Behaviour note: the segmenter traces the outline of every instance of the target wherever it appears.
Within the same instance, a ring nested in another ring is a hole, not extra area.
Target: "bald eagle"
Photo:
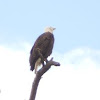
[[[54,43],[54,39],[53,30],[55,30],[55,28],[51,27],[47,27],[46,29],[45,27],[44,33],[39,36],[35,42],[30,52],[30,56],[29,60],[31,68],[30,69],[32,72],[35,68],[35,74],[36,74],[38,66],[40,66],[42,63],[44,66],[44,61],[47,61],[48,55],[49,57],[52,52],[53,47]]]

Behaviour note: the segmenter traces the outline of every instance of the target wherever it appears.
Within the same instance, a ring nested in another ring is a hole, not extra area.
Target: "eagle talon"
[[[47,64],[48,62],[48,60],[46,59],[44,59]]]

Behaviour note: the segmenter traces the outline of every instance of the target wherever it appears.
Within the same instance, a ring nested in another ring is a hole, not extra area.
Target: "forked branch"
[[[35,78],[33,82],[31,91],[30,98],[29,100],[35,100],[37,90],[39,82],[43,74],[48,71],[51,67],[52,65],[56,66],[60,66],[60,63],[53,61],[53,58],[51,58],[51,60],[47,62],[45,66],[40,69],[37,73]]]

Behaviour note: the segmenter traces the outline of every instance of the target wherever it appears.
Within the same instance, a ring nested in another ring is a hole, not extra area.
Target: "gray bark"
[[[45,66],[40,69],[37,73],[35,78],[33,82],[31,91],[30,98],[29,100],[35,100],[37,89],[39,84],[40,78],[41,80],[42,75],[50,69],[52,65],[56,66],[60,66],[60,63],[53,61],[53,58],[51,58],[51,60],[47,62]]]

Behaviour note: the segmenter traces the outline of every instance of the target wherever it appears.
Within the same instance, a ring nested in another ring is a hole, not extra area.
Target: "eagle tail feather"
[[[33,71],[35,67],[35,64],[36,63],[32,64],[30,70]]]
[[[30,70],[33,71],[34,69],[34,67],[31,67]]]

